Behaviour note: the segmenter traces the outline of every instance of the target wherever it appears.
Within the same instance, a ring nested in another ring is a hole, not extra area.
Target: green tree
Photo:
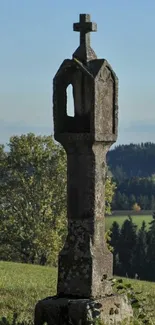
[[[66,228],[66,156],[64,151],[61,146],[56,145],[51,137],[45,137],[37,136],[31,134],[11,137],[9,145],[10,150],[5,159],[5,181],[1,182],[0,187],[1,196],[0,199],[0,214],[1,218],[0,229],[1,256],[4,251],[3,258],[7,257],[25,262],[38,263],[43,264],[51,262],[56,265],[57,256],[58,252],[62,246],[64,239]]]
[[[138,204],[139,203],[134,203],[133,207],[132,205],[132,210],[136,212],[138,212],[142,209],[141,208]]]
[[[116,184],[113,182],[111,177],[107,177],[106,179],[105,188],[105,213],[109,215],[111,214],[111,206],[115,191],[116,187]]]
[[[137,227],[133,222],[131,217],[129,215],[128,219],[125,220],[122,226],[120,234],[119,247],[118,246],[119,254],[119,261],[121,265],[121,275],[125,276],[126,274],[130,277],[134,277],[135,273],[134,272],[133,264],[133,260],[135,252],[137,240],[137,235],[136,231]]]
[[[151,195],[151,201],[150,206],[151,210],[154,210],[155,208],[155,195]]]
[[[130,195],[129,196],[129,202],[130,208],[131,210],[133,206],[136,202],[136,199],[134,195],[132,194]]]
[[[0,253],[1,259],[7,259],[25,262],[44,264],[51,263],[56,265],[57,261],[57,256],[64,242],[67,230],[66,207],[66,155],[64,150],[60,145],[56,145],[51,136],[40,137],[30,133],[28,135],[14,136],[10,138],[9,148],[9,152],[6,154],[1,146],[0,157],[0,170],[1,174],[0,183],[0,221]],[[106,189],[105,193],[106,207],[106,213],[110,213],[110,209],[115,186],[110,177],[106,178]]]
[[[121,183],[127,178],[125,172],[123,170],[122,166],[117,165],[113,172],[113,175],[117,183]]]
[[[147,279],[152,280],[150,281],[155,281],[155,212],[153,212],[152,218],[153,218],[151,222],[150,221],[150,225],[148,233],[148,243],[147,260],[148,264],[147,269]]]
[[[119,248],[120,232],[120,228],[119,224],[115,221],[114,221],[110,230],[111,231],[111,235],[110,238],[111,236],[110,244],[113,248],[113,273],[115,274],[119,274],[120,269],[119,256]]]
[[[146,279],[147,273],[147,252],[148,248],[147,241],[147,234],[145,221],[143,221],[142,225],[137,235],[137,240],[135,252],[133,263],[134,273],[138,275],[138,279],[139,278],[142,280]]]

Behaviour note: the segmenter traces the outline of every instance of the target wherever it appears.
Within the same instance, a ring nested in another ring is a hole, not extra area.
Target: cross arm
[[[90,31],[94,32],[97,31],[97,25],[96,23],[88,22],[83,23],[85,24],[74,23],[73,26],[73,30],[79,32],[83,30],[86,32],[92,32]]]

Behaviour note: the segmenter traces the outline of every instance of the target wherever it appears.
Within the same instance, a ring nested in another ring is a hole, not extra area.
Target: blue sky
[[[91,35],[91,44],[99,58],[106,58],[112,66],[119,79],[119,135],[117,143],[123,143],[151,141],[155,142],[155,34],[155,0],[149,0],[95,0],[80,0],[76,1],[64,0],[24,0],[0,0],[0,33],[1,47],[0,54],[0,143],[8,143],[10,135],[32,132],[39,134],[51,134],[53,125],[52,116],[52,80],[62,61],[66,58],[71,58],[72,54],[79,45],[79,35],[72,30],[73,23],[78,21],[80,13],[90,13],[92,20],[98,24],[98,32]]]

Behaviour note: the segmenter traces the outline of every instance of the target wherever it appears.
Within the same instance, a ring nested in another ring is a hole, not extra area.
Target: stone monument
[[[90,21],[90,15],[81,14],[79,23],[73,25],[74,31],[80,32],[80,45],[74,53],[73,58],[64,60],[54,78],[53,85],[54,138],[62,144],[67,154],[67,204],[68,234],[63,248],[59,255],[57,293],[56,297],[49,297],[37,303],[35,311],[35,325],[42,325],[46,321],[48,325],[65,324],[81,325],[91,324],[95,317],[99,317],[107,324],[115,324],[124,319],[128,320],[132,314],[132,309],[125,296],[113,295],[110,279],[112,277],[113,263],[112,255],[107,248],[104,236],[105,230],[104,210],[105,206],[105,186],[106,154],[110,147],[117,140],[118,114],[118,79],[108,62],[104,59],[98,59],[90,44],[90,32],[98,30],[96,24]],[[74,113],[72,117],[67,115],[67,88],[70,84],[73,88]]]

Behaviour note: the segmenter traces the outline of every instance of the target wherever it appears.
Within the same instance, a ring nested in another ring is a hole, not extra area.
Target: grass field
[[[0,318],[5,317],[10,320],[12,316],[16,311],[19,316],[19,321],[28,320],[26,321],[32,320],[33,316],[34,307],[37,301],[47,296],[54,295],[56,291],[57,269],[53,268],[38,266],[34,265],[22,264],[6,262],[0,262]]]
[[[57,269],[53,268],[31,265],[14,263],[6,262],[0,262],[0,319],[5,316],[10,323],[13,313],[17,312],[19,322],[24,321],[32,322],[33,317],[33,313],[35,304],[38,300],[54,294],[56,293]],[[155,321],[155,283],[127,279],[126,282],[132,284],[135,290],[142,291],[142,296],[146,297],[148,306],[152,306],[153,312],[152,320]],[[155,324],[153,321],[152,324]]]
[[[106,226],[106,230],[107,230],[111,227],[113,222],[116,221],[121,226],[123,223],[128,217],[126,216],[107,216],[105,222]],[[132,216],[133,223],[134,222],[137,226],[137,228],[140,228],[142,224],[143,221],[147,222],[146,223],[147,228],[149,226],[149,222],[152,220],[152,216],[150,215],[145,215],[147,216],[141,215],[137,215],[139,216]]]

